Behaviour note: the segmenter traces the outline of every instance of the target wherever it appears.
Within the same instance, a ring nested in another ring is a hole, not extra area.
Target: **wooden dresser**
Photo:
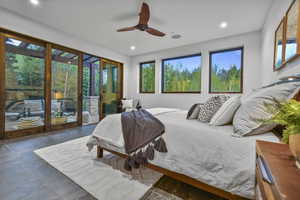
[[[296,168],[295,161],[289,149],[288,145],[261,141],[257,141],[256,146],[257,157],[256,164],[256,177],[257,199],[268,200],[300,200],[300,170]]]

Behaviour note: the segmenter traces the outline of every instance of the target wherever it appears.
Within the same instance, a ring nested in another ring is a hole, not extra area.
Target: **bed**
[[[164,174],[207,191],[228,199],[254,199],[255,195],[255,144],[256,140],[279,142],[279,139],[271,132],[260,135],[244,137],[240,138],[236,137],[232,137],[233,128],[231,125],[225,126],[213,127],[195,120],[186,120],[187,111],[183,110],[164,108],[155,108],[147,110],[165,124],[166,132],[163,136],[166,142],[168,149],[168,153],[160,153],[156,152],[155,159],[146,166]],[[98,124],[88,142],[90,148],[96,144],[99,158],[103,155],[103,150],[105,150],[123,157],[126,157],[121,125],[121,114],[114,114],[108,116]]]

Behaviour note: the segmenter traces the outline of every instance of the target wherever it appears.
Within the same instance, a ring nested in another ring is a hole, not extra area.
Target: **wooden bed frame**
[[[247,200],[247,198],[242,197],[225,191],[209,185],[201,182],[188,176],[166,169],[150,163],[149,163],[145,166],[147,167],[163,174],[172,178],[180,181],[193,186],[200,189],[224,198],[231,200]],[[129,157],[125,154],[121,153],[97,146],[97,158],[102,158],[103,156],[103,152],[104,150],[111,153],[119,156],[123,158]]]
[[[151,169],[152,169],[172,178],[180,181],[193,186],[200,189],[216,195],[226,199],[233,200],[247,200],[247,198],[242,197],[220,189],[201,182],[195,179],[180,173],[174,172],[170,170],[149,163],[145,166],[147,167]],[[105,150],[111,153],[119,156],[123,158],[129,157],[125,154],[124,154],[104,148],[97,146],[97,158],[102,158],[103,156],[103,151]],[[298,101],[300,101],[300,92],[295,95],[294,99]]]

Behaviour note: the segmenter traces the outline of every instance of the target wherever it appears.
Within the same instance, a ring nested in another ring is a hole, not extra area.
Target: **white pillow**
[[[127,100],[122,100],[122,108],[133,108],[133,100],[131,99]]]
[[[209,124],[212,125],[216,126],[220,126],[228,124],[232,122],[234,115],[238,108],[240,107],[241,103],[240,96],[233,96],[225,102],[212,118]]]
[[[300,83],[295,82],[291,82],[261,89],[257,91],[250,96],[245,99],[240,107],[237,111],[234,117],[233,122],[234,133],[233,136],[241,137],[241,136],[261,134],[272,130],[277,125],[264,122],[268,120],[275,114],[271,112],[269,107],[276,108],[277,102],[284,102],[294,97],[300,88]]]

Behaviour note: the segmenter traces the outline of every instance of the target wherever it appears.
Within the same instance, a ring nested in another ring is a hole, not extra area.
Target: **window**
[[[162,93],[199,93],[201,90],[201,54],[192,55],[181,57],[165,59],[162,62]]]
[[[242,93],[243,87],[242,89],[243,81],[243,47],[238,48],[230,49],[220,51],[210,52],[210,87],[209,89],[210,93]]]
[[[32,128],[42,126],[44,125],[45,108],[44,107],[45,103],[44,86],[45,62],[45,47],[41,45],[30,43],[32,42],[26,42],[22,40],[10,38],[5,38],[5,70],[6,74],[5,85],[5,131],[11,131]],[[30,49],[27,47],[33,47]]]
[[[140,63],[140,93],[155,93],[155,61],[152,61],[148,62]]]
[[[77,105],[78,95],[78,62],[79,56],[69,52],[64,51],[57,49],[52,49],[52,90],[51,94],[52,98],[51,103],[51,123],[54,125],[63,124],[77,121],[78,103]]]

